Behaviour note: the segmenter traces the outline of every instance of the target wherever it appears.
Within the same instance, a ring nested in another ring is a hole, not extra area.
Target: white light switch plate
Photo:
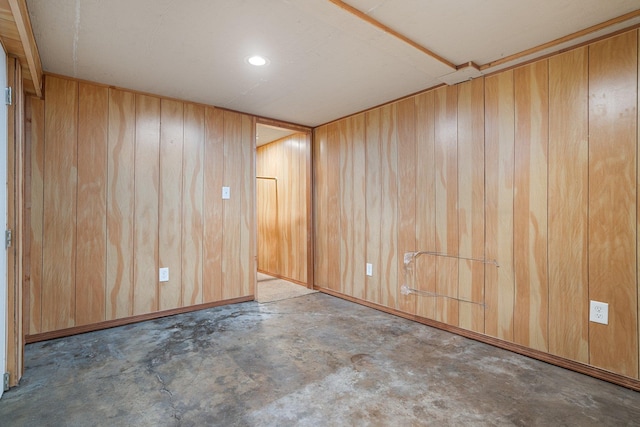
[[[590,313],[589,320],[592,322],[608,325],[608,303],[590,300]]]
[[[222,199],[230,199],[230,187],[222,187]]]
[[[168,282],[169,280],[169,268],[160,268],[159,271],[159,281],[162,282]]]

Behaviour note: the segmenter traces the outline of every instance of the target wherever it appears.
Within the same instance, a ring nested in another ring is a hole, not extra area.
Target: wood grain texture
[[[109,89],[109,120],[108,143],[107,225],[106,319],[112,320],[133,315],[134,249],[134,217],[135,195],[134,189],[135,177],[135,106],[135,97],[134,93],[113,89]]]
[[[340,242],[341,292],[359,298],[363,298],[365,294],[365,235],[366,231],[365,216],[365,182],[366,178],[365,169],[364,113],[339,121],[340,167],[340,208],[341,238]]]
[[[44,177],[45,131],[44,124],[45,114],[44,101],[31,96],[30,101],[31,129],[30,134],[30,157],[31,165],[30,169],[31,191],[30,195],[31,205],[30,214],[30,269],[29,276],[30,276],[28,293],[29,297],[29,323],[25,327],[25,333],[33,334],[42,332],[42,295],[43,273],[42,269],[43,245],[43,220]]]
[[[228,111],[224,111],[224,165],[238,165],[234,167],[224,167],[224,186],[230,187],[230,199],[223,201],[222,248],[222,299],[228,299],[241,296],[241,281],[239,281],[242,273],[240,248],[241,226],[240,220],[242,213],[242,150],[241,146],[242,140],[242,115]]]
[[[398,188],[399,188],[397,205],[398,213],[398,252],[397,256],[398,268],[397,287],[401,286],[405,280],[404,263],[404,253],[409,252],[414,252],[418,250],[416,243],[416,199],[417,159],[415,101],[412,97],[396,103],[397,125],[398,177]],[[404,295],[398,293],[398,309],[404,312],[416,314],[418,296],[414,294]]]
[[[485,235],[484,208],[484,79],[476,79],[458,85],[458,191],[459,255],[466,258],[481,259],[485,258],[484,247]],[[460,299],[459,306],[459,326],[478,332],[484,332],[484,279],[485,263],[460,259],[459,264],[459,283],[458,294]]]
[[[42,306],[42,332],[75,326],[76,219],[77,152],[78,83],[54,77],[47,77],[47,101],[45,107],[44,197],[43,266],[42,299],[47,302]]]
[[[160,136],[159,191],[158,225],[159,231],[159,268],[169,268],[169,281],[159,283],[159,310],[167,310],[182,306],[182,210],[184,125],[184,106],[182,102],[161,99]]]
[[[366,136],[365,157],[366,190],[365,233],[366,262],[374,266],[373,275],[365,277],[365,299],[379,305],[381,301],[381,278],[382,266],[380,249],[381,245],[381,215],[382,211],[381,200],[382,185],[381,180],[381,169],[383,160],[381,150],[383,136],[381,130],[381,109],[375,109],[365,113],[365,132]]]
[[[381,303],[388,307],[396,309],[399,290],[399,286],[397,282],[398,274],[398,261],[397,257],[398,237],[398,219],[397,208],[398,186],[398,151],[396,113],[397,103],[382,107],[381,111],[380,126],[382,138],[381,145],[381,157],[382,161],[381,176],[382,191],[381,196],[381,218],[380,231],[381,245],[380,249]]]
[[[457,104],[457,86],[448,86],[434,90],[436,175],[435,184],[436,210],[436,251],[452,257],[436,257],[436,290],[440,296],[436,302],[436,320],[453,325],[458,325],[459,317],[458,290],[458,264],[459,246],[458,201],[458,182]]]
[[[328,288],[328,253],[327,249],[328,243],[328,225],[327,218],[328,214],[327,210],[328,194],[327,190],[328,186],[327,148],[327,126],[323,126],[314,129],[313,144],[313,162],[314,184],[313,188],[314,196],[314,231],[314,286]]]
[[[158,297],[158,249],[159,245],[158,230],[159,166],[160,136],[160,99],[155,97],[136,94],[135,190],[134,257],[134,295],[133,314],[137,315],[157,311],[159,306]]]
[[[255,166],[256,134],[256,125],[255,118],[242,114],[242,134],[240,143],[242,162],[242,174],[240,187],[241,197],[242,215],[238,220],[241,228],[240,243],[240,260],[241,274],[239,278],[240,284],[238,291],[239,298],[255,295],[255,290],[257,278],[256,273],[256,230],[255,225],[256,221],[255,212],[255,181],[256,171]]]
[[[274,142],[258,147],[256,157],[257,176],[277,179],[257,179],[257,219],[259,248],[258,253],[258,270],[305,284],[307,279],[307,229],[306,194],[307,190],[306,169],[307,148],[304,144],[306,134],[298,133]],[[280,260],[286,256],[285,263]]]
[[[76,221],[77,237],[76,298],[76,325],[84,325],[106,320],[105,312],[106,306],[106,248],[107,159],[109,104],[109,89],[80,82],[79,89],[78,134],[77,223]]]
[[[543,351],[548,351],[548,313],[549,297],[547,263],[547,196],[549,115],[548,106],[549,101],[548,84],[548,62],[543,60],[514,70],[516,132],[515,161],[514,206],[514,236],[515,312],[519,314],[514,317],[514,342]]]
[[[632,377],[638,377],[638,307],[636,257],[637,214],[636,209],[637,187],[637,134],[638,44],[636,31],[632,31],[594,44],[589,47],[589,287],[589,299],[609,303],[609,325],[589,323],[589,350],[590,364]]]
[[[435,135],[435,119],[434,92],[430,91],[419,95],[415,98],[417,167],[416,168],[416,248],[421,251],[436,252],[436,201],[435,182],[436,178]],[[415,288],[432,294],[436,294],[436,257],[428,255],[422,255],[415,260],[414,271],[414,284]],[[436,319],[436,297],[418,296],[416,311],[417,315],[432,319]]]
[[[202,287],[203,283],[203,213],[204,181],[205,115],[205,108],[191,104],[184,104],[184,137],[182,205],[182,306],[191,306],[203,303]]]
[[[204,170],[204,200],[203,273],[203,302],[207,303],[222,300],[222,260],[223,206],[221,198],[221,191],[224,181],[224,113],[221,109],[205,108],[205,145],[204,162],[206,166]]]
[[[340,198],[340,173],[336,169],[340,164],[340,145],[338,123],[330,123],[327,128],[327,164],[328,168],[327,191],[327,242],[326,249],[328,270],[327,279],[327,285],[329,289],[340,291],[341,287],[340,241],[341,232],[340,211],[341,213]]]
[[[513,340],[514,294],[513,249],[514,152],[514,137],[515,131],[513,70],[485,78],[485,188],[486,258],[499,262],[500,268],[485,268],[485,334],[509,341]]]
[[[549,59],[549,135],[548,226],[549,298],[549,352],[583,363],[589,362],[588,337],[588,326],[589,308],[587,250],[588,222],[588,47],[583,47]]]

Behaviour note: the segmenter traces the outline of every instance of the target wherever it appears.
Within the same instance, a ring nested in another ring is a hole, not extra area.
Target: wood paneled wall
[[[253,295],[255,282],[254,177],[255,124],[252,116],[47,75],[44,100],[30,98],[28,144],[30,155],[30,270],[28,315],[24,333],[31,335],[138,315]],[[159,267],[170,268],[170,281],[160,283],[158,274]],[[221,200],[221,186],[231,186],[231,200]]]
[[[307,284],[307,237],[308,220],[307,216],[308,166],[307,160],[310,141],[310,137],[304,133],[297,133],[280,140],[261,146],[257,148],[256,163],[257,177],[277,178],[277,180],[257,178],[257,216],[258,238],[258,269],[263,272],[290,279],[296,282]]]
[[[449,87],[442,87],[315,129],[315,285],[349,296],[470,330],[637,379],[639,374],[639,274],[640,245],[638,103],[638,30],[634,30],[527,65]],[[412,251],[430,251],[441,255],[422,255],[415,260],[415,287],[432,295],[401,295],[399,289],[403,282],[403,254]],[[589,300],[609,303],[609,325],[588,322]],[[365,277],[365,262],[374,264],[374,276]],[[469,259],[496,260],[499,266]]]

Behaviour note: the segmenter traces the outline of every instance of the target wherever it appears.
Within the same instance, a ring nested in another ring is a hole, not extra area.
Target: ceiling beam
[[[41,62],[38,50],[33,33],[26,3],[26,0],[8,0],[23,47],[28,67],[37,97],[42,97],[42,78],[43,74]]]
[[[332,3],[362,20],[395,37],[418,50],[427,55],[433,58],[456,71],[456,65],[449,61],[423,46],[385,25],[363,12],[340,0],[328,0]]]

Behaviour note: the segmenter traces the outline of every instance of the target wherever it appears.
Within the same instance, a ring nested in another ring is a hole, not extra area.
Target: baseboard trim
[[[161,311],[111,320],[85,325],[25,336],[25,344],[29,344],[74,335],[101,330],[125,325],[185,313],[226,305],[235,304],[255,300],[254,295],[249,296],[224,300],[184,307]]]
[[[579,362],[534,349],[476,332],[407,313],[346,295],[336,291],[326,288],[314,286],[315,290],[390,314],[394,315],[442,330],[516,353],[522,355],[583,374],[640,392],[640,380],[629,377]]]

